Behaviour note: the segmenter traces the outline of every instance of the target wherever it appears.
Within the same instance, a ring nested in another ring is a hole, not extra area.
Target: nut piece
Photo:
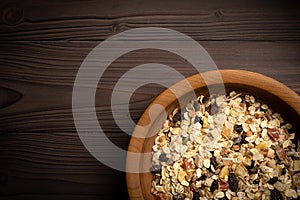
[[[185,178],[187,175],[188,174],[184,171],[179,171],[178,176],[178,180],[180,183],[185,180]]]
[[[222,179],[226,178],[224,177],[229,175],[229,169],[227,165],[223,167],[220,172],[219,175],[220,178]]]

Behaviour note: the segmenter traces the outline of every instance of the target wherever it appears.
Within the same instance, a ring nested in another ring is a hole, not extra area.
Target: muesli
[[[153,148],[152,166],[151,170],[154,174],[151,191],[157,200],[199,200],[220,199],[239,200],[246,199],[269,200],[298,199],[300,195],[300,166],[299,153],[294,143],[295,133],[290,132],[292,125],[284,122],[280,114],[274,113],[268,105],[258,100],[253,96],[232,91],[227,96],[217,95],[212,95],[208,97],[200,96],[191,102],[182,110],[176,109],[170,114],[156,137]]]

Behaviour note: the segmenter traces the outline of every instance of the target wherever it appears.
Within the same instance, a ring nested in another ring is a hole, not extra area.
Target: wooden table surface
[[[83,60],[94,47],[110,36],[128,29],[142,27],[165,27],[185,33],[200,43],[210,54],[220,69],[243,69],[262,73],[284,83],[300,95],[300,4],[292,1],[183,1],[158,0],[152,1],[123,1],[119,0],[107,1],[89,1],[69,0],[37,1],[33,0],[21,1],[1,1],[0,3],[0,153],[0,199],[30,199],[80,200],[103,199],[128,199],[125,178],[125,174],[105,166],[90,155],[81,142],[75,128],[72,115],[72,89],[77,71]],[[108,138],[121,148],[127,149],[130,138],[115,125],[110,108],[110,100],[113,87],[125,72],[140,64],[152,62],[162,63],[173,67],[186,76],[196,73],[186,60],[167,52],[149,49],[129,53],[116,60],[106,71],[99,84],[96,96],[96,111]],[[137,121],[149,103],[164,90],[164,87],[154,84],[149,84],[138,89],[131,98],[130,109],[132,119]],[[135,80],[128,80],[129,84]]]

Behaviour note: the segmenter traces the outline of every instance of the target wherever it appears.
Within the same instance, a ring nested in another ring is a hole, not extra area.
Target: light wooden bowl
[[[294,127],[295,130],[300,130],[299,120],[300,118],[300,96],[283,84],[271,78],[254,72],[239,70],[221,70],[217,72],[222,76],[226,91],[234,90],[240,92],[251,94],[257,97],[270,105],[277,112],[281,113],[286,122],[290,122]],[[155,119],[152,124],[144,129],[135,129],[132,136],[128,149],[129,152],[142,153],[150,152],[153,145],[157,132],[161,127],[166,118],[162,117],[162,112],[155,113],[151,113],[152,119]],[[187,88],[183,81],[177,83],[170,88],[175,89],[184,103],[190,101],[192,97],[193,91],[195,91],[196,95],[208,95],[208,90],[206,84],[201,76],[205,76],[209,85],[213,85],[218,84],[215,79],[216,71],[212,71],[201,74],[198,74],[191,76],[186,79],[193,88]],[[150,192],[153,175],[150,173],[127,173],[126,175],[128,192],[131,200],[155,200],[154,196]],[[170,89],[167,89],[154,100],[145,111],[141,117],[138,123],[139,126],[145,126],[150,123],[149,112],[152,105],[159,104],[163,106],[168,114],[175,108],[179,106],[176,96],[172,93]],[[126,168],[128,172],[134,166],[148,166],[150,169],[151,163],[151,157],[142,155],[137,163],[132,163],[130,159],[127,158]],[[138,138],[134,136],[141,135],[141,130],[146,131],[146,135],[150,134],[155,136],[147,138]],[[297,141],[300,136],[297,135]]]

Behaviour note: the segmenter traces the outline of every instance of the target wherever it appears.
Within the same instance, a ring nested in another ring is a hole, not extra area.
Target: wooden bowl
[[[283,84],[271,78],[254,72],[239,70],[222,70],[218,71],[212,71],[191,76],[186,79],[193,88],[187,88],[183,81],[178,82],[169,89],[166,90],[155,99],[144,112],[137,125],[146,127],[144,129],[136,128],[133,133],[128,149],[129,152],[142,153],[151,152],[157,132],[161,129],[162,125],[166,119],[162,112],[149,113],[150,109],[152,105],[159,104],[163,106],[168,114],[175,108],[180,106],[176,97],[171,91],[171,90],[175,89],[182,101],[186,103],[191,100],[193,92],[194,90],[197,95],[208,95],[208,90],[207,85],[215,85],[220,84],[215,80],[216,73],[220,73],[223,79],[226,91],[234,90],[239,92],[248,93],[253,95],[267,103],[271,108],[282,115],[285,120],[293,125],[293,131],[300,130],[299,120],[300,118],[300,96]],[[146,173],[127,173],[126,175],[128,192],[131,200],[155,200],[155,197],[150,192],[153,176],[150,172]],[[127,161],[126,165],[127,171],[132,171],[131,168],[138,166],[151,168],[151,157],[147,156],[140,156],[138,160],[133,161],[127,156]],[[152,135],[152,137],[142,138],[134,137],[144,133],[147,135]],[[155,120],[150,121],[149,114]],[[296,134],[296,142],[300,136]],[[205,84],[203,77],[206,76],[206,82]],[[151,126],[147,126],[151,122]]]

